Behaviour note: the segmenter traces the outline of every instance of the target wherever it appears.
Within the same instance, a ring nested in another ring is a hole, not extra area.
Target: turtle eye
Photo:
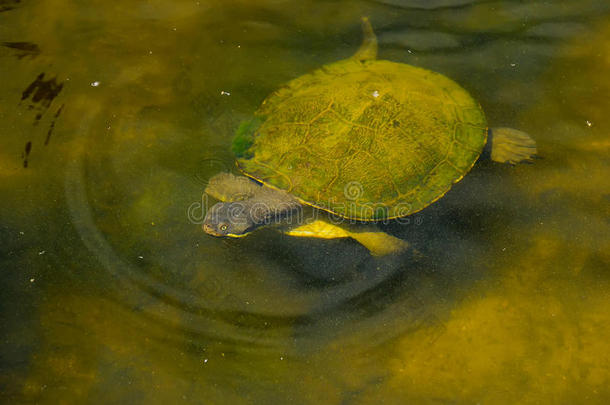
[[[220,225],[219,229],[224,232],[225,231],[229,228],[228,227],[226,224],[221,224],[223,225]]]

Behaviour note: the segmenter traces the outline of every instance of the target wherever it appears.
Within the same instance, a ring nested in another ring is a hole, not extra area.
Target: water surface
[[[45,1],[0,1],[0,256],[2,275],[0,294],[1,345],[0,394],[6,403],[286,403],[309,404],[428,403],[607,403],[610,398],[610,139],[610,7],[605,0],[549,1],[388,0],[384,1],[138,1],[122,2],[53,0]],[[353,241],[291,238],[269,229],[232,241],[205,236],[196,220],[204,214],[202,192],[209,177],[234,165],[229,149],[232,134],[270,92],[291,79],[354,53],[361,39],[359,17],[368,14],[379,38],[379,58],[430,68],[457,80],[480,101],[491,125],[516,127],[535,136],[541,158],[532,165],[506,166],[483,160],[441,200],[412,217],[410,223],[383,225],[383,229],[413,245],[417,252],[377,259]]]

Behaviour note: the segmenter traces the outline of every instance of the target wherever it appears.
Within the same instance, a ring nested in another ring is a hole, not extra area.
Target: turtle
[[[324,238],[353,238],[365,246],[374,255],[383,255],[402,251],[408,247],[408,242],[378,230],[376,223],[404,218],[425,208],[445,195],[450,188],[467,174],[486,149],[492,161],[513,164],[532,161],[537,154],[536,142],[526,133],[512,128],[489,128],[482,107],[463,87],[440,73],[403,63],[377,59],[377,40],[369,19],[362,17],[363,43],[353,56],[324,66],[289,82],[268,96],[251,118],[240,125],[233,139],[232,148],[240,175],[223,172],[210,179],[204,192],[220,201],[206,212],[203,224],[204,232],[214,236],[242,237],[265,225],[282,223],[281,229],[288,235]],[[312,207],[312,213],[325,213],[329,215],[312,215],[307,220],[302,217],[303,207]]]

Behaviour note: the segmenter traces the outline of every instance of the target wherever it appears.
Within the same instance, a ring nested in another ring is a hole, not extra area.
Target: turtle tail
[[[368,17],[362,17],[361,20],[362,24],[363,36],[363,41],[360,47],[356,53],[352,57],[352,59],[360,61],[371,60],[375,60],[377,57],[377,50],[378,46],[377,39],[369,20]]]

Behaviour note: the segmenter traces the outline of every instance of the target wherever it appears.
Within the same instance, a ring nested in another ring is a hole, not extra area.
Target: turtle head
[[[203,225],[203,230],[207,233],[214,236],[223,237],[227,236],[232,237],[238,237],[245,236],[254,228],[255,224],[248,214],[246,204],[239,202],[219,202],[213,206],[206,214]]]

